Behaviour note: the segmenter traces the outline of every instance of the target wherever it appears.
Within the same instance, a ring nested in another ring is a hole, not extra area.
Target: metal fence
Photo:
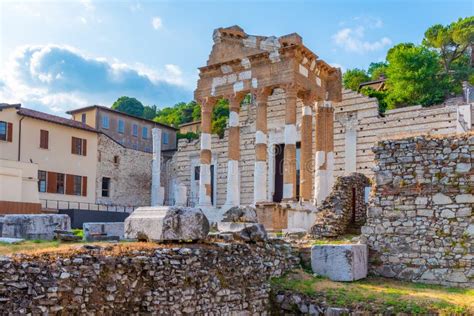
[[[82,202],[66,201],[58,200],[40,199],[43,208],[50,209],[54,209],[58,210],[61,209],[74,210],[72,209],[79,210],[100,211],[121,212],[125,212],[129,213],[133,212],[137,208],[141,206],[141,205],[132,206],[116,205],[99,204],[86,202]]]

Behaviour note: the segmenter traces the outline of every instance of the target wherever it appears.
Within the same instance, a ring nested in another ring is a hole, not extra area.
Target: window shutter
[[[88,177],[84,176],[82,178],[82,196],[87,196],[87,178]]]
[[[56,193],[57,191],[57,174],[54,172],[47,172],[47,192],[50,193]]]
[[[66,194],[69,195],[74,195],[74,176],[69,174],[67,174],[66,177]]]
[[[49,131],[44,130],[40,130],[40,148],[47,149],[49,148]]]
[[[13,132],[13,124],[11,123],[7,123],[7,140],[8,142],[12,142],[13,136],[12,138]]]
[[[49,147],[49,131],[45,131],[45,148],[48,149]]]
[[[82,139],[82,155],[85,156],[87,155],[87,141],[86,139]]]
[[[72,137],[71,146],[71,152],[72,154],[76,154],[75,151],[75,137]]]

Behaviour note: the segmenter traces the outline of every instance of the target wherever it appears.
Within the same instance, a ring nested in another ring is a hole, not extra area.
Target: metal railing
[[[120,205],[96,204],[97,203],[84,202],[68,201],[58,200],[40,199],[43,208],[50,209],[57,209],[55,210],[64,209],[72,209],[81,210],[98,211],[121,212],[126,212],[131,213],[137,208],[141,206],[141,205],[130,206]]]

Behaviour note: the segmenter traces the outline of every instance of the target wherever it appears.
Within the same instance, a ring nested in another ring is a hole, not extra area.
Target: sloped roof
[[[97,133],[98,131],[94,128],[82,123],[82,122],[77,121],[57,116],[25,108],[19,108],[17,113],[20,115],[32,118],[49,122],[61,125]]]

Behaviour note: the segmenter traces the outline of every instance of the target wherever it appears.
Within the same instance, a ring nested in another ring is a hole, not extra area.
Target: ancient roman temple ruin
[[[334,159],[333,148],[333,110],[332,103],[341,101],[341,73],[339,69],[332,67],[303,45],[302,37],[295,33],[279,37],[250,36],[237,26],[233,27],[217,29],[213,34],[214,44],[206,66],[199,68],[200,76],[194,98],[202,105],[198,205],[202,207],[211,207],[213,203],[213,176],[212,163],[215,158],[211,133],[211,118],[212,108],[221,97],[229,101],[230,112],[228,124],[226,195],[223,207],[227,208],[249,202],[256,203],[274,202],[273,195],[280,195],[280,201],[291,202],[303,201],[309,203],[321,201],[328,195],[333,182]],[[254,130],[253,149],[255,153],[253,169],[253,201],[241,199],[243,168],[241,153],[242,149],[242,120],[240,115],[242,102],[249,93],[256,104],[255,113],[245,113],[256,116],[251,120]],[[274,120],[269,124],[270,113],[269,99],[277,92],[284,95],[284,119],[275,124]],[[279,177],[278,187],[269,188],[269,177]],[[280,151],[278,155],[278,164],[283,167],[275,174],[274,160],[276,151]],[[280,140],[278,144],[269,141],[276,137]]]

